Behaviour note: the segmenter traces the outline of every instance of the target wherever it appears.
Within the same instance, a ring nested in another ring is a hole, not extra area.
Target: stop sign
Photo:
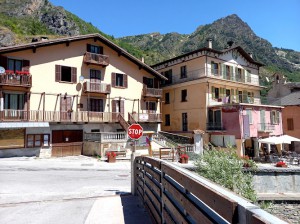
[[[132,139],[139,139],[143,134],[143,127],[142,129],[141,125],[137,124],[133,124],[129,126],[128,131],[128,136]]]

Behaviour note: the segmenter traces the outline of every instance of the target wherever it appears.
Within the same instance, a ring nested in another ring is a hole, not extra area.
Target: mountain
[[[205,46],[207,38],[213,38],[213,48],[220,50],[224,49],[227,45],[227,41],[234,41],[234,44],[242,46],[247,52],[252,52],[255,60],[263,63],[267,66],[260,70],[262,74],[268,76],[276,72],[280,72],[284,74],[292,81],[300,81],[300,52],[295,51],[288,49],[273,48],[269,42],[257,36],[246,23],[241,20],[237,15],[231,15],[220,19],[210,24],[200,26],[190,35],[175,33],[161,34],[157,32],[134,36],[130,36],[116,39],[102,32],[90,23],[84,21],[77,16],[65,10],[61,7],[55,6],[48,0],[0,0],[0,47],[9,46],[17,44],[31,42],[32,38],[46,36],[50,39],[65,36],[71,36],[92,33],[99,33],[103,35],[138,58],[144,57],[146,64],[153,64]]]
[[[213,48],[219,50],[226,48],[228,41],[233,41],[234,45],[238,45],[244,48],[248,52],[254,53],[253,54],[254,59],[265,64],[267,66],[261,71],[268,73],[281,72],[287,75],[290,80],[295,81],[300,81],[300,52],[287,49],[280,49],[272,47],[271,43],[264,39],[257,36],[252,30],[247,23],[243,22],[237,15],[234,14],[218,20],[210,24],[199,26],[194,32],[188,35],[184,35],[177,33],[169,33],[165,34],[155,33],[133,36],[128,36],[119,39],[123,41],[139,48],[145,52],[145,61],[148,63],[155,63],[207,46],[207,38],[213,38]],[[267,72],[263,70],[267,68]]]

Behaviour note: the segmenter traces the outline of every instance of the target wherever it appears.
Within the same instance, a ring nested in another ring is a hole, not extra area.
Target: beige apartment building
[[[260,92],[263,88],[259,82],[259,68],[263,65],[253,59],[252,55],[239,46],[233,46],[230,41],[228,48],[220,51],[212,48],[212,40],[208,39],[208,46],[159,63],[151,67],[169,79],[162,82],[163,94],[163,117],[162,130],[168,132],[191,136],[195,130],[201,130],[205,132],[203,136],[205,143],[211,142],[216,146],[227,147],[228,145],[237,146],[238,154],[241,155],[245,154],[245,148],[250,148],[258,150],[258,139],[272,135],[282,134],[281,120],[281,108],[264,105],[260,96]]]
[[[49,40],[45,38],[28,44],[0,48],[0,157],[20,155],[38,155],[45,154],[54,156],[73,155],[83,154],[85,150],[83,143],[86,139],[99,138],[99,147],[111,148],[114,142],[126,142],[126,130],[131,123],[140,123],[146,131],[151,131],[155,132],[160,129],[161,118],[161,103],[162,91],[159,86],[160,80],[166,80],[165,77],[98,33],[86,35]]]

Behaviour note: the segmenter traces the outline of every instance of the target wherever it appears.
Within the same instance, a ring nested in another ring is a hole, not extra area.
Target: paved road
[[[118,162],[115,164],[110,164],[86,157],[72,157],[66,158],[42,160],[30,158],[0,159],[0,217],[1,223],[11,223],[15,224],[22,223],[62,223],[66,224],[97,223],[105,223],[98,216],[106,209],[110,207],[112,216],[120,216],[110,223],[119,223],[129,217],[124,214],[125,209],[122,206],[130,204],[144,216],[144,210],[134,197],[133,204],[129,196],[124,196],[120,197],[117,195],[129,195],[131,189],[130,182],[130,162]],[[132,220],[125,223],[136,223]],[[113,210],[119,209],[119,213]],[[126,209],[128,215],[130,210]],[[119,208],[115,207],[120,204]]]

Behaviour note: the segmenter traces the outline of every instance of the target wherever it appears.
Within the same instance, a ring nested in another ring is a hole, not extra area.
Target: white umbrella
[[[292,136],[286,135],[279,136],[280,140],[281,138],[282,143],[292,144],[290,143],[293,141],[300,141],[300,139],[298,138],[296,138]]]

